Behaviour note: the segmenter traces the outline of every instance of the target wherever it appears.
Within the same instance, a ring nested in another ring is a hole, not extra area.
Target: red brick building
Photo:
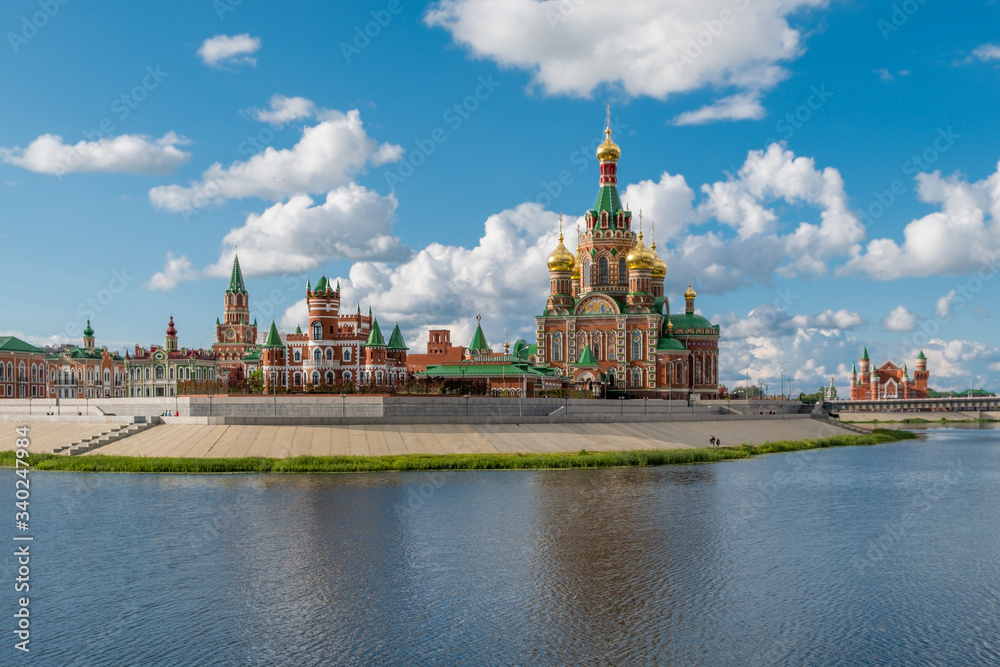
[[[47,352],[13,336],[0,336],[0,398],[48,398],[46,384]]]
[[[260,351],[260,361],[268,390],[276,384],[289,391],[300,391],[311,387],[322,388],[344,383],[386,387],[404,383],[408,377],[407,348],[397,323],[387,342],[370,310],[367,316],[361,314],[360,305],[354,314],[340,314],[341,294],[339,281],[335,288],[323,275],[314,288],[307,282],[306,294],[308,321],[306,333],[298,326],[295,332],[285,335],[283,341],[273,321],[267,337]]]
[[[221,323],[217,317],[215,337],[212,350],[218,360],[219,370],[224,377],[231,371],[246,366],[246,356],[254,356],[257,346],[257,322],[250,323],[249,296],[244,281],[237,254],[235,257],[229,286],[224,295],[224,314]]]
[[[50,398],[105,398],[126,396],[126,371],[125,360],[116,352],[109,351],[106,347],[96,348],[94,334],[89,319],[83,334],[82,347],[68,346],[49,355],[48,363],[49,367],[48,394]]]
[[[548,258],[550,293],[543,315],[536,317],[537,333],[531,356],[536,363],[556,369],[580,389],[676,399],[718,397],[718,353],[719,327],[694,311],[696,294],[690,286],[684,295],[686,307],[682,313],[671,313],[669,301],[663,291],[667,265],[657,254],[655,242],[648,248],[644,242],[642,229],[632,230],[633,213],[622,206],[617,189],[617,168],[621,150],[611,139],[611,129],[605,128],[605,141],[596,149],[600,167],[598,196],[594,208],[588,211],[575,256],[565,247],[562,233],[556,250]]]
[[[451,345],[450,330],[444,329],[429,330],[426,354],[409,354],[407,358],[407,366],[411,374],[424,371],[429,366],[450,362],[460,361],[464,358],[467,347]]]
[[[927,398],[927,394],[929,375],[926,358],[922,350],[918,355],[916,361],[916,369],[911,380],[906,364],[901,369],[889,360],[877,369],[871,367],[867,348],[865,348],[860,362],[860,375],[856,364],[852,366],[850,400]]]

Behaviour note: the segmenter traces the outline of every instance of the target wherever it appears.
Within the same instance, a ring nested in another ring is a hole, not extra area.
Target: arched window
[[[561,361],[562,357],[562,338],[560,332],[555,332],[552,336],[552,344],[551,357],[552,361]]]
[[[104,372],[104,382],[109,384],[110,380],[110,371],[106,369]]]
[[[605,285],[609,284],[609,267],[607,258],[602,256],[598,259],[599,275],[599,285]]]
[[[147,368],[145,370],[145,379],[148,380],[150,379],[150,370],[151,369]]]
[[[375,375],[376,381],[375,379],[376,384],[380,385],[383,384],[383,375],[382,371],[376,371]]]
[[[634,331],[632,335],[631,354],[631,359],[635,360],[639,360],[643,358],[642,351],[642,335],[640,331]]]
[[[624,255],[619,257],[618,264],[618,284],[627,284],[627,277],[626,260]]]
[[[702,381],[702,361],[700,357],[695,359],[695,382],[701,385]]]
[[[583,284],[588,287],[591,283],[591,261],[588,257],[584,260],[583,275]]]
[[[34,364],[32,364],[31,369],[31,381],[36,383],[37,379],[37,366]]]
[[[175,374],[174,367],[170,367],[169,370],[169,379],[173,381]]]
[[[347,347],[343,349],[343,359],[346,363],[351,361],[351,348]],[[349,373],[346,377],[346,379],[349,379]]]
[[[317,371],[313,371],[311,378],[312,384],[317,386],[320,382],[320,373]]]
[[[632,377],[632,386],[641,386],[642,382],[641,375],[641,370],[637,368],[633,368],[631,373]]]
[[[0,363],[0,381],[6,380],[5,379],[5,370],[6,366],[2,363]],[[54,376],[53,379],[54,381]]]
[[[321,350],[317,348],[316,350],[315,348],[313,355],[313,359],[316,361],[321,361],[322,359],[322,354]]]
[[[322,325],[319,321],[312,323],[312,338],[315,340],[320,340],[322,337]]]
[[[293,381],[294,385],[300,385],[302,380],[302,377],[300,372],[295,372],[293,375]]]
[[[299,362],[297,361],[301,361],[301,351],[297,348],[294,352],[294,361]]]
[[[334,384],[334,373],[331,371],[327,371],[326,376],[326,384],[330,385]]]
[[[608,370],[608,380],[609,386],[616,387],[616,375],[613,368]]]
[[[325,357],[327,361],[331,361],[333,358],[333,349],[328,347],[325,351]]]
[[[164,366],[160,365],[155,365],[155,379],[159,380],[164,378],[164,370],[165,372]]]
[[[351,381],[352,377],[352,375],[351,371],[344,371],[343,375],[343,379],[346,383],[347,382]]]

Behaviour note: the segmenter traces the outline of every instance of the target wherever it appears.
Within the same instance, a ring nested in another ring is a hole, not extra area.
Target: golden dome
[[[644,245],[642,232],[640,231],[635,244],[629,253],[626,260],[628,269],[646,269],[650,270],[654,269],[656,256]]]
[[[560,232],[558,247],[548,256],[547,263],[549,271],[569,271],[573,270],[576,262],[573,254],[568,251],[563,242],[564,238]]]
[[[656,252],[656,246],[655,241],[652,244],[650,249],[655,258],[654,265],[652,272],[652,277],[657,278],[664,278],[668,268],[665,262]]]
[[[684,296],[686,300],[692,300],[696,298],[696,293],[693,289],[690,283],[688,289],[685,291]]]
[[[578,245],[576,260],[572,272],[572,279],[578,279],[581,274],[581,269],[583,262],[583,256],[582,251]]]
[[[620,158],[621,152],[619,146],[611,140],[611,132],[610,127],[606,127],[605,133],[606,137],[604,141],[597,147],[596,155],[599,161],[616,161]]]

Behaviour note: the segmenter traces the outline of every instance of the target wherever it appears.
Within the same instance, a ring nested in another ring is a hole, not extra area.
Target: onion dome
[[[562,233],[560,233],[558,247],[548,256],[547,263],[549,271],[570,271],[574,269],[575,261],[573,254],[568,251],[563,242],[564,238]]]
[[[655,265],[655,255],[644,245],[642,232],[640,232],[637,238],[636,243],[626,258],[627,268],[631,270],[640,269],[652,270]]]
[[[177,337],[177,331],[175,327],[173,319],[171,314],[166,333],[166,335],[170,337]]]
[[[654,266],[652,272],[652,278],[664,278],[667,272],[667,266],[665,262],[656,252],[656,244],[653,242],[650,249],[654,256]]]
[[[86,327],[83,331],[83,337],[94,337],[94,332],[91,326],[89,318],[87,321]]]
[[[689,282],[689,286],[684,295],[685,300],[692,300],[696,298],[696,293]]]
[[[581,272],[581,267],[583,263],[583,254],[581,248],[578,246],[576,259],[573,267],[572,274],[572,278],[576,279],[580,278]]]
[[[596,155],[599,161],[616,161],[620,158],[621,152],[619,146],[611,140],[611,131],[609,125],[605,130],[605,140],[597,147]]]

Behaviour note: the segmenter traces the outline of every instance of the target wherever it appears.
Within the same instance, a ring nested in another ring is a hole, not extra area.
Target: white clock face
[[[235,329],[230,327],[226,330],[225,335],[228,341],[229,340],[234,340],[236,336],[236,332]]]

